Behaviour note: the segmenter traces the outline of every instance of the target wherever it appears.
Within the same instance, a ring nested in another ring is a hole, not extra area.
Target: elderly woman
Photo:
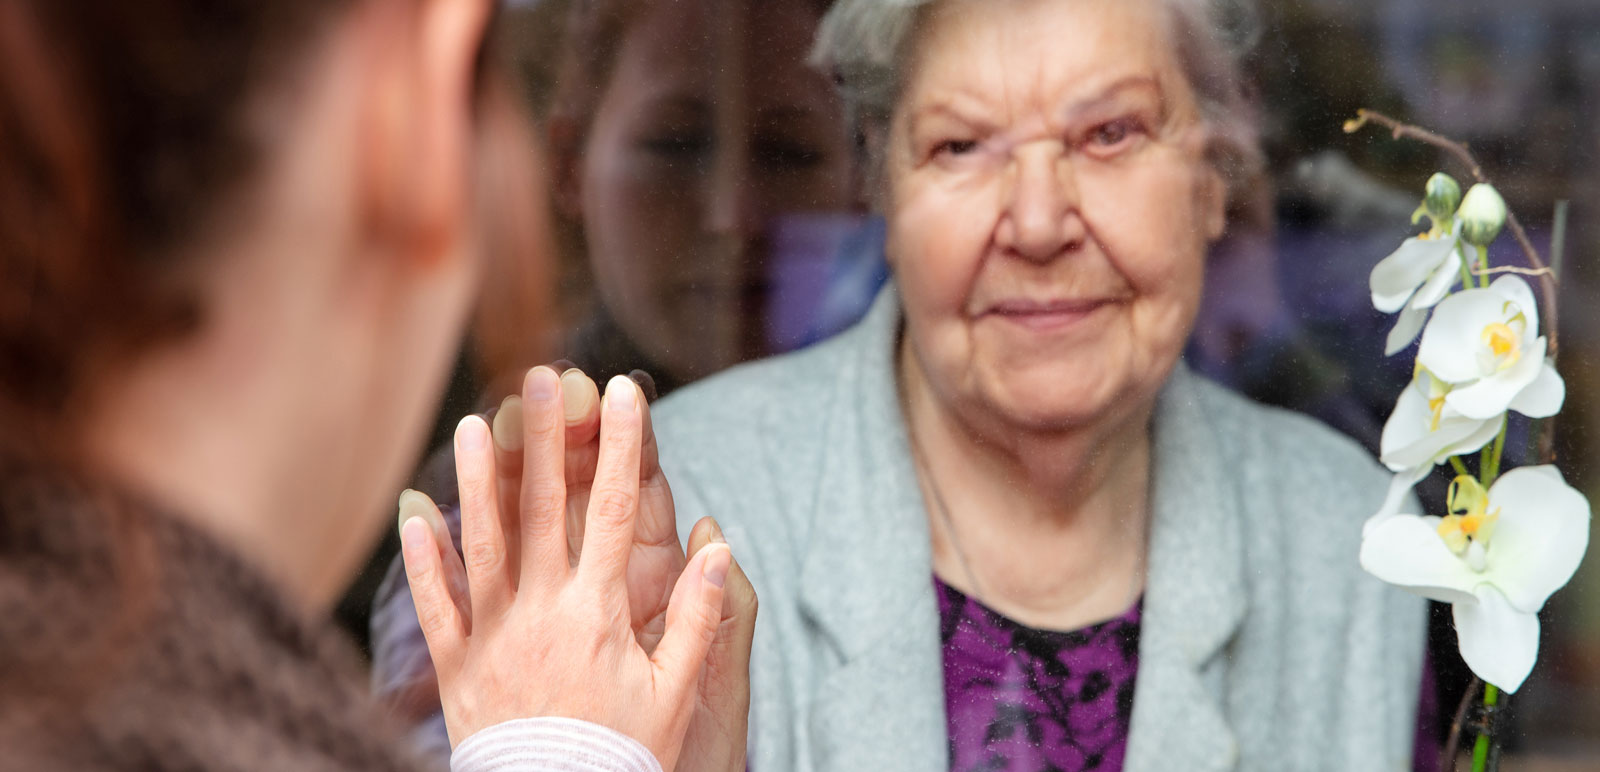
[[[1230,199],[1249,178],[1249,135],[1222,11],[1201,0],[841,0],[825,23],[817,54],[836,70],[870,153],[894,280],[859,325],[808,351],[739,368],[672,395],[656,409],[656,429],[680,514],[715,514],[764,600],[752,662],[751,765],[755,770],[1104,769],[1401,769],[1410,765],[1424,641],[1423,606],[1362,574],[1356,560],[1361,521],[1378,506],[1388,479],[1359,447],[1312,421],[1251,403],[1195,376],[1179,361],[1199,306],[1208,246],[1224,232]]]
[[[674,495],[642,510],[634,550],[644,564],[675,511],[682,531],[700,514],[716,515],[763,600],[752,657],[749,762],[754,770],[1403,769],[1411,764],[1424,641],[1422,604],[1361,573],[1356,560],[1362,519],[1377,508],[1389,479],[1357,445],[1303,417],[1258,406],[1201,379],[1179,362],[1199,307],[1208,250],[1247,201],[1260,169],[1224,8],[1202,0],[840,0],[822,26],[817,57],[836,72],[869,158],[893,279],[863,321],[837,338],[806,351],[735,369],[675,393],[656,408],[653,427]]]

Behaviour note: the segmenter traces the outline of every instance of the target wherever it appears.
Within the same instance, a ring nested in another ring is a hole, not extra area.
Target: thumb
[[[748,672],[755,630],[758,602],[755,590],[735,559],[731,566],[724,591],[720,622],[708,656],[709,666],[717,679],[741,675],[746,691],[748,691]]]
[[[706,677],[701,688],[707,693],[701,695],[702,700],[714,704],[725,699],[748,700],[748,672],[758,604],[756,592],[737,561],[733,559],[725,584],[719,624],[708,655]],[[714,519],[708,516],[697,522],[691,531],[688,542],[689,554],[695,554],[707,545],[725,542],[721,529]]]
[[[677,704],[692,696],[688,693],[697,683],[721,618],[724,589],[732,559],[731,551],[725,543],[709,544],[696,553],[678,579],[668,605],[665,631],[652,659],[659,672],[664,676]]]

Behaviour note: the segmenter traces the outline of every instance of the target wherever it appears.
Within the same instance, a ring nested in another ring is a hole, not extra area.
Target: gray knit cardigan
[[[1425,636],[1423,603],[1362,573],[1357,559],[1362,521],[1379,505],[1389,479],[1362,448],[1309,418],[1251,403],[1178,365],[1163,389],[1153,422],[1152,510],[1146,593],[1126,769],[1132,772],[1163,770],[1401,770],[1409,768]],[[747,365],[676,392],[655,408],[655,425],[683,532],[702,515],[715,515],[761,598],[753,661],[750,766],[756,772],[796,770],[930,771],[948,767],[939,627],[926,518],[908,449],[892,364],[902,316],[892,285],[857,326],[831,341],[795,354]]]

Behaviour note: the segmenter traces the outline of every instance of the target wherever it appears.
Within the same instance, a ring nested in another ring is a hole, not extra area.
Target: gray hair
[[[1252,0],[1157,0],[1171,13],[1177,57],[1188,82],[1195,91],[1202,117],[1213,137],[1207,156],[1227,184],[1230,220],[1246,220],[1258,225],[1269,216],[1270,202],[1261,200],[1264,159],[1260,146],[1257,113],[1244,77],[1241,59],[1253,48],[1259,34],[1259,21]],[[821,23],[809,63],[834,79],[845,105],[847,118],[860,137],[887,125],[900,98],[907,66],[916,42],[918,27],[935,6],[952,0],[837,0]],[[876,179],[881,173],[881,152],[866,144],[868,175]]]

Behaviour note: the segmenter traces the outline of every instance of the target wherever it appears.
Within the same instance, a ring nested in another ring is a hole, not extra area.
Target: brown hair
[[[199,327],[206,311],[192,278],[204,257],[187,248],[240,203],[246,185],[271,155],[270,141],[252,130],[249,113],[265,95],[296,77],[322,29],[361,0],[146,0],[135,4],[84,0],[6,0],[0,3],[0,427],[0,472],[35,479],[73,478],[96,501],[109,563],[107,609],[116,609],[81,647],[45,654],[57,678],[32,679],[53,696],[74,699],[119,661],[115,654],[151,607],[159,579],[149,517],[123,497],[101,495],[110,488],[72,447],[80,435],[70,408],[110,371]],[[488,76],[488,42],[479,62],[477,109],[482,119],[477,166],[477,213],[496,227],[479,228],[489,250],[536,249],[517,217],[538,171],[526,123],[506,115],[517,108],[504,82]],[[49,509],[11,510],[0,504],[0,534],[27,534],[49,525],[24,521]]]
[[[88,540],[80,567],[108,561],[97,582],[117,588],[106,601],[103,626],[63,649],[48,641],[21,640],[10,656],[26,664],[32,678],[8,685],[71,703],[87,694],[119,657],[154,602],[158,563],[149,522],[134,508],[105,495],[74,445],[78,432],[69,408],[102,373],[152,346],[196,328],[203,309],[180,284],[179,245],[212,216],[260,159],[262,149],[243,124],[244,103],[302,46],[311,23],[340,6],[330,1],[160,0],[138,3],[91,3],[84,0],[12,0],[0,4],[0,340],[0,458],[0,468],[22,476],[4,483],[19,486],[66,471],[94,492],[104,540]],[[51,524],[19,522],[48,513],[8,506],[0,525],[20,549]],[[63,491],[50,506],[71,508],[73,496]],[[28,554],[8,558],[26,563]]]
[[[80,0],[13,0],[0,6],[0,262],[5,278],[0,284],[0,424],[15,428],[0,434],[11,451],[67,453],[59,439],[69,405],[96,370],[199,324],[198,301],[177,285],[176,246],[193,235],[258,163],[264,150],[243,121],[244,105],[301,52],[313,24],[346,4],[315,0],[236,1],[154,0],[137,3],[105,3]]]

